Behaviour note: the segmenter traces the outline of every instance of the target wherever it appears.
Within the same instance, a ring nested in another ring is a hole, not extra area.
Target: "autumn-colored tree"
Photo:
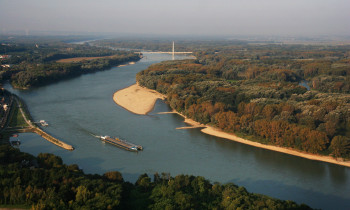
[[[251,114],[246,114],[240,117],[240,123],[241,129],[242,131],[250,133],[252,131],[252,127],[253,117]]]
[[[269,122],[264,119],[260,119],[262,120],[258,120],[254,122],[254,131],[257,135],[262,137],[265,138],[270,138],[270,134],[269,132],[270,126],[270,122]]]
[[[314,130],[310,130],[307,134],[306,139],[302,144],[304,150],[313,153],[317,153],[322,151],[326,149],[326,146],[329,142],[329,140],[326,134],[323,132],[318,131]]]
[[[276,144],[280,146],[283,146],[284,142],[285,131],[287,130],[288,124],[287,122],[279,120],[280,121],[272,121],[271,124],[270,133],[271,133],[270,137],[272,141]]]
[[[350,139],[344,136],[335,136],[332,140],[331,142],[330,149],[335,157],[343,157],[349,154],[350,154]]]
[[[325,124],[325,129],[328,136],[333,137],[336,132],[337,126],[337,122],[331,121],[327,121]]]
[[[266,119],[270,120],[274,119],[273,118],[277,113],[277,112],[274,106],[272,105],[266,105],[263,110],[262,112]]]
[[[122,182],[124,181],[121,173],[117,171],[110,171],[112,172],[107,172],[102,176],[105,177],[107,179],[111,181]]]
[[[215,117],[216,125],[221,129],[227,131],[238,131],[240,128],[240,119],[234,112],[230,111],[226,112],[219,112]]]

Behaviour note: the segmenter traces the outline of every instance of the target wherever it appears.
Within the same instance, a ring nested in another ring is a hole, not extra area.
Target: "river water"
[[[259,193],[282,199],[293,200],[299,203],[305,203],[315,208],[330,209],[350,209],[350,168],[322,162],[314,161],[253,147],[201,133],[199,129],[175,130],[176,127],[186,126],[182,117],[174,114],[156,114],[160,112],[170,111],[170,107],[161,101],[157,102],[154,110],[149,115],[143,116],[133,114],[115,104],[112,98],[114,92],[135,83],[135,74],[153,63],[171,59],[171,55],[163,54],[148,54],[145,58],[133,65],[113,68],[109,70],[85,75],[43,87],[22,91],[12,89],[8,83],[5,88],[18,95],[26,102],[35,121],[46,120],[49,124],[44,130],[61,140],[76,147],[74,151],[67,151],[48,142],[35,134],[20,134],[20,150],[35,155],[44,152],[52,153],[61,156],[66,164],[77,164],[87,173],[93,173],[102,174],[108,171],[120,171],[126,181],[135,182],[140,174],[147,173],[151,176],[156,172],[166,172],[174,176],[182,174],[200,175],[214,182],[226,183],[231,182],[245,187],[251,192]],[[91,134],[116,136],[143,146],[145,151],[137,153],[126,151],[114,146],[102,142]],[[176,56],[176,59],[184,59],[184,56]]]

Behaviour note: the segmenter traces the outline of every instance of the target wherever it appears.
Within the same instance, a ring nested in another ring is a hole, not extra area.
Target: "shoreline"
[[[184,122],[190,125],[189,127],[185,127],[175,128],[178,129],[201,128],[201,132],[209,135],[230,140],[248,145],[273,151],[313,160],[324,162],[350,167],[350,161],[340,161],[336,159],[331,156],[323,156],[304,152],[288,148],[281,147],[270,145],[268,145],[244,139],[233,134],[222,131],[215,127],[201,124],[193,120],[188,118],[182,114],[174,110],[172,112],[160,113],[161,114],[176,113],[184,118]],[[113,99],[116,104],[133,113],[141,115],[145,115],[154,109],[154,107],[156,100],[161,99],[163,100],[167,97],[153,90],[143,87],[137,83],[135,84],[120,90],[116,91],[113,95]],[[141,99],[146,98],[151,95],[152,99],[152,103],[146,103],[142,100],[133,100],[129,98],[142,96]],[[144,112],[135,113],[133,110],[134,107],[142,107]],[[137,89],[141,90],[143,91],[137,91]],[[123,101],[121,106],[120,102]]]

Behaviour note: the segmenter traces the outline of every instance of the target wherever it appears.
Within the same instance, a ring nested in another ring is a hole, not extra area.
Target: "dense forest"
[[[27,88],[49,84],[67,78],[71,78],[83,74],[107,69],[120,64],[132,61],[138,61],[140,56],[131,51],[112,50],[105,47],[99,47],[93,46],[87,43],[83,44],[71,44],[61,41],[66,39],[61,38],[44,40],[39,40],[35,38],[29,39],[22,39],[18,38],[0,40],[0,54],[2,57],[0,60],[0,82],[7,80],[11,80],[12,85],[18,88]],[[98,57],[95,59],[69,63],[57,63],[56,61],[60,59],[71,58],[76,58],[79,57]]]
[[[311,209],[305,205],[299,205],[291,201],[285,201],[258,194],[250,193],[243,187],[237,186],[231,183],[227,184],[212,183],[201,176],[181,175],[172,178],[168,173],[154,174],[153,180],[146,174],[140,175],[135,184],[124,181],[122,176],[118,171],[108,172],[102,175],[92,174],[86,174],[76,165],[65,165],[60,157],[50,154],[39,154],[37,158],[8,145],[0,145],[0,206],[10,207],[14,205],[24,207],[31,207],[35,209],[148,209]]]
[[[139,84],[167,95],[167,101],[172,108],[199,122],[212,125],[225,131],[234,133],[254,141],[291,148],[312,153],[326,155],[330,154],[336,157],[350,158],[350,46],[319,46],[297,45],[269,45],[242,45],[219,47],[215,50],[209,50],[196,52],[196,60],[168,61],[153,65],[136,75]]]

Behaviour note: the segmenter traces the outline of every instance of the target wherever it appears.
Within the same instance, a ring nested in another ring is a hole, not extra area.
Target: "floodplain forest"
[[[333,46],[329,47],[319,46],[269,45],[239,46],[225,47],[214,50],[200,51],[195,54],[196,59],[173,61],[167,61],[152,65],[147,70],[137,73],[137,81],[141,85],[167,95],[167,101],[172,108],[192,119],[201,123],[211,125],[221,129],[258,142],[290,148],[315,154],[332,155],[337,158],[350,158],[350,71],[350,46]]]

